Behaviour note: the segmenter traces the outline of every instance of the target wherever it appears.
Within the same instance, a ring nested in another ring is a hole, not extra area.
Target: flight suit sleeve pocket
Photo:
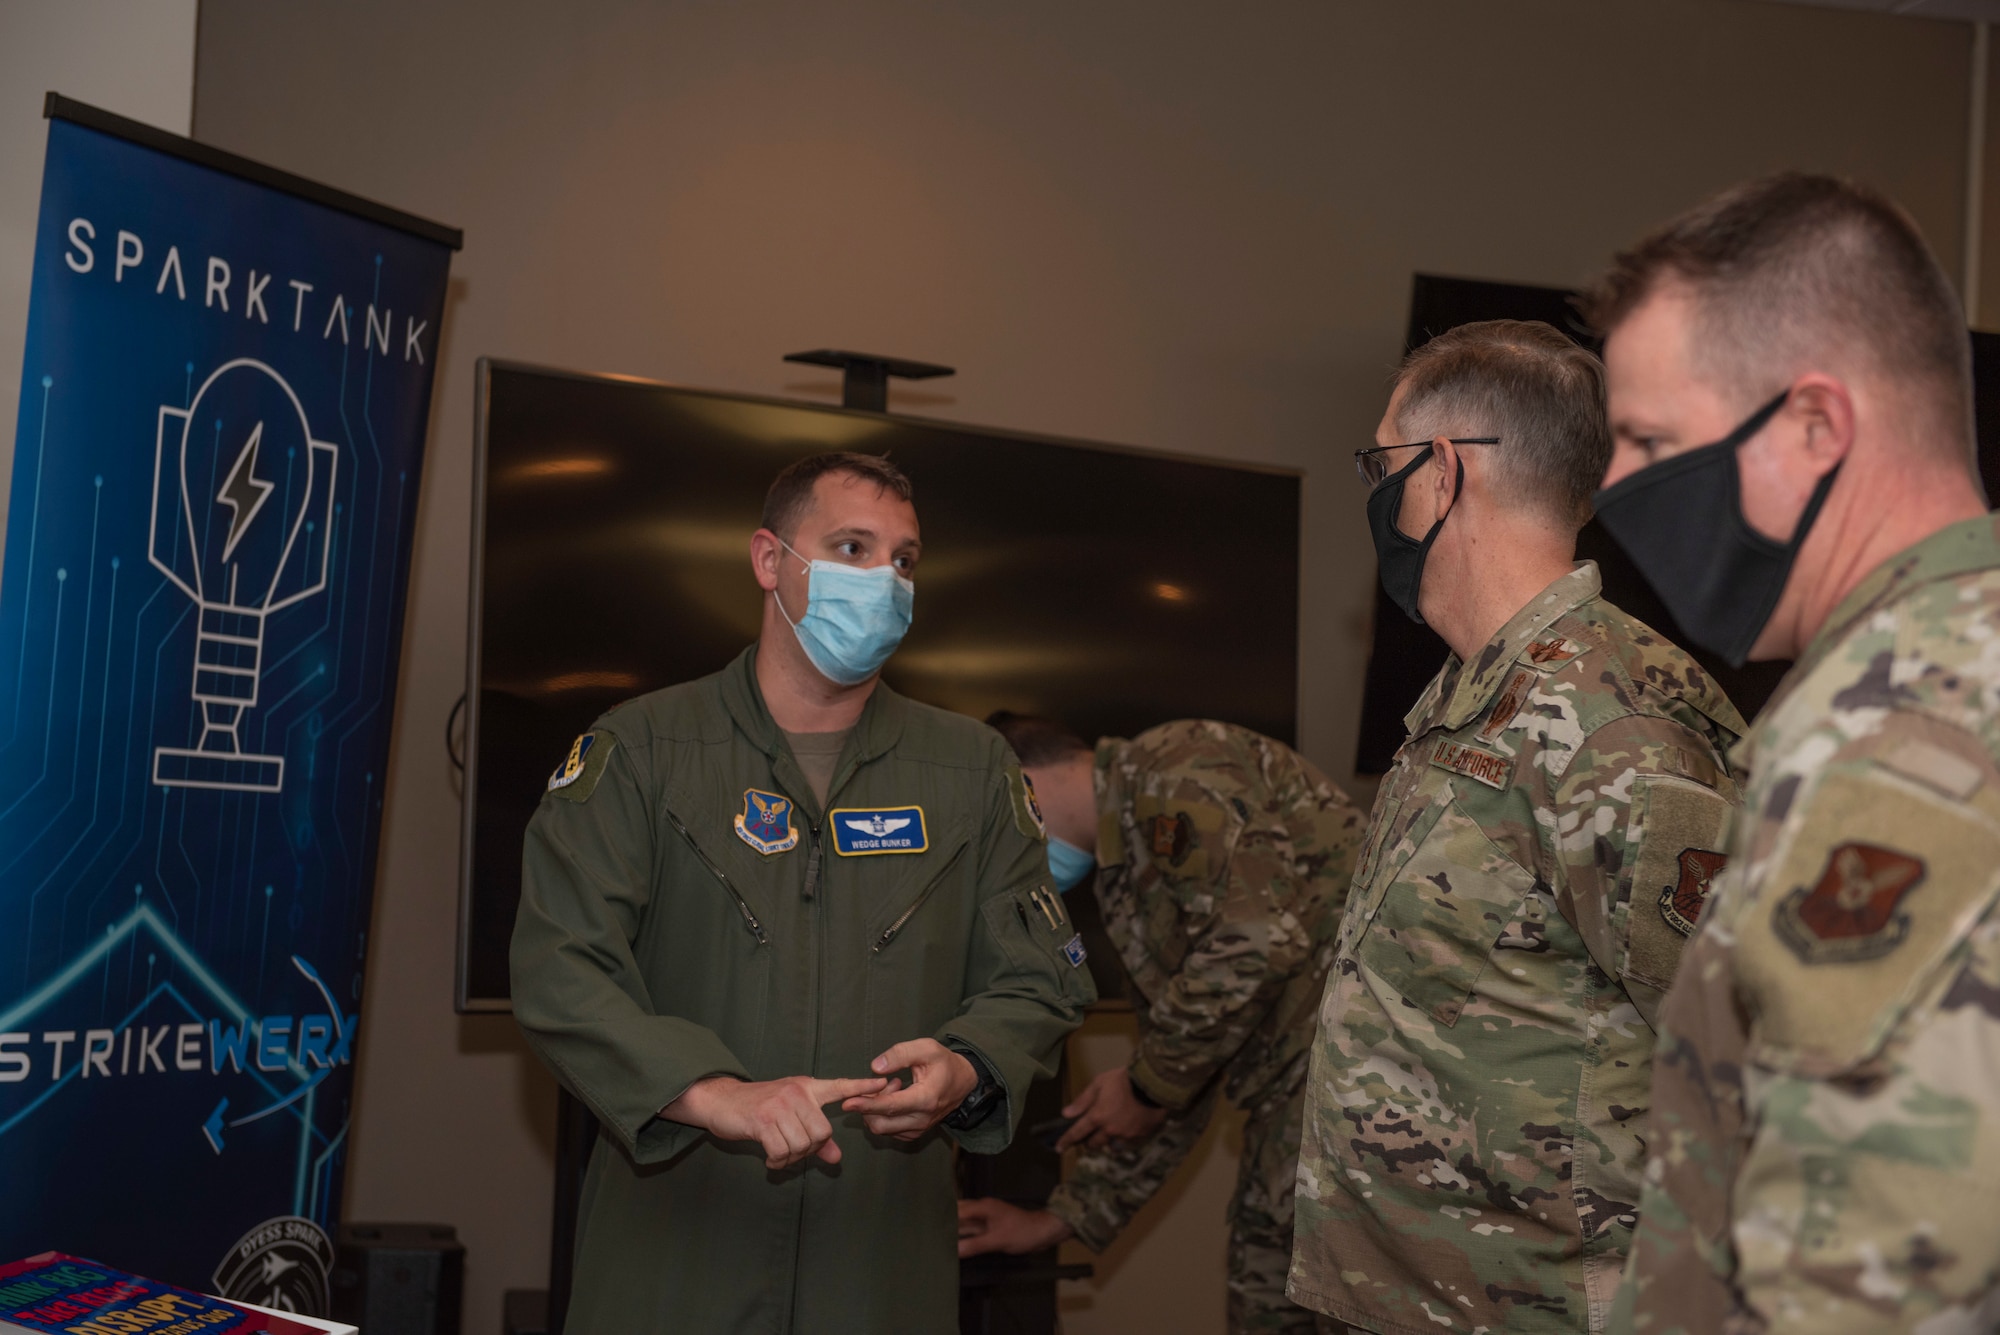
[[[1724,868],[1732,804],[1713,789],[1691,781],[1662,776],[1635,780],[1632,817],[1639,837],[1623,923],[1621,975],[1663,991],[1671,986],[1684,946],[1698,922],[1714,877]]]
[[[1792,832],[1772,853],[1772,868],[1757,902],[1732,915],[1740,982],[1754,1020],[1751,1055],[1760,1064],[1797,1075],[1825,1077],[1854,1070],[1877,1056],[1904,1016],[1943,987],[1959,946],[2000,896],[2000,806],[1990,782],[1971,801],[1956,801],[1880,767],[1855,765],[1832,769],[1806,797]]]
[[[1503,930],[1519,915],[1535,881],[1533,875],[1507,855],[1454,803],[1447,803],[1416,850],[1394,874],[1356,952],[1358,963],[1446,1028],[1456,1023]]]

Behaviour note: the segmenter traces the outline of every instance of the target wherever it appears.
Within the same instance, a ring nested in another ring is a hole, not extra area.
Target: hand
[[[755,1141],[764,1148],[768,1169],[785,1169],[813,1155],[829,1164],[838,1163],[842,1156],[822,1107],[857,1096],[875,1093],[891,1082],[879,1078],[823,1079],[802,1076],[752,1083],[723,1075],[697,1081],[660,1113],[663,1118],[703,1129],[719,1140]]]
[[[862,1112],[865,1127],[872,1133],[907,1140],[918,1139],[951,1113],[978,1087],[979,1079],[969,1060],[933,1039],[925,1038],[898,1043],[873,1060],[871,1067],[883,1075],[907,1066],[912,1080],[906,1091],[898,1079],[887,1080],[885,1089],[845,1099],[842,1110]]]
[[[1097,1075],[1062,1112],[1076,1120],[1056,1145],[1060,1152],[1080,1143],[1087,1143],[1090,1148],[1101,1148],[1112,1140],[1142,1139],[1151,1136],[1166,1118],[1166,1110],[1143,1105],[1133,1093],[1128,1071],[1122,1067]]]
[[[1045,1250],[1073,1236],[1073,1230],[1065,1220],[1047,1210],[1028,1210],[994,1197],[958,1201],[959,1240],[958,1255],[962,1258],[992,1252],[1016,1255]]]

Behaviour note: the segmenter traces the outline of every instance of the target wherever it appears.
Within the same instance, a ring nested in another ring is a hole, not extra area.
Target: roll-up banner
[[[421,464],[454,231],[52,95],[0,592],[0,1261],[52,1249],[281,1309],[324,1314],[344,1166],[371,902]]]

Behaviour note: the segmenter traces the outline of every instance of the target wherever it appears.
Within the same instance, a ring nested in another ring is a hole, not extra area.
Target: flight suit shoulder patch
[[[547,792],[577,803],[587,802],[594,792],[617,741],[615,735],[598,728],[576,738],[565,761],[552,773],[547,783]]]
[[[1820,1073],[1850,1069],[1876,1055],[1901,1017],[1937,983],[1955,951],[2000,896],[2000,820],[1975,805],[1958,803],[1883,766],[1837,768],[1823,778],[1772,855],[1772,869],[1756,904],[1736,917],[1738,971],[1754,1017],[1753,1057],[1780,1069]]]
[[[1676,778],[1657,776],[1636,780],[1635,800],[1642,825],[1626,920],[1626,976],[1664,990],[1671,985],[1687,940],[1699,921],[1714,876],[1725,867],[1732,805],[1713,789]]]
[[[1006,771],[1011,807],[1017,829],[1026,837],[1037,842],[1045,842],[1047,837],[1045,819],[1031,780],[1021,768],[1010,765]]]

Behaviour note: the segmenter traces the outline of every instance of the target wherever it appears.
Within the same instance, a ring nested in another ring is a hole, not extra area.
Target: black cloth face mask
[[[1420,542],[1402,533],[1395,524],[1405,485],[1412,472],[1431,460],[1432,454],[1426,450],[1407,466],[1386,477],[1368,494],[1366,513],[1377,554],[1379,577],[1388,596],[1415,624],[1425,624],[1418,605],[1424,565],[1430,549],[1450,512],[1439,518]],[[1463,484],[1463,461],[1459,459],[1453,497],[1455,503]]]
[[[1742,511],[1737,450],[1769,422],[1788,399],[1789,389],[1767,403],[1724,438],[1642,469],[1595,496],[1596,515],[1647,578],[1690,640],[1723,656],[1733,666],[1741,667],[1781,597],[1791,568],[1841,468],[1838,464],[1819,480],[1788,542],[1774,541],[1751,528]]]

